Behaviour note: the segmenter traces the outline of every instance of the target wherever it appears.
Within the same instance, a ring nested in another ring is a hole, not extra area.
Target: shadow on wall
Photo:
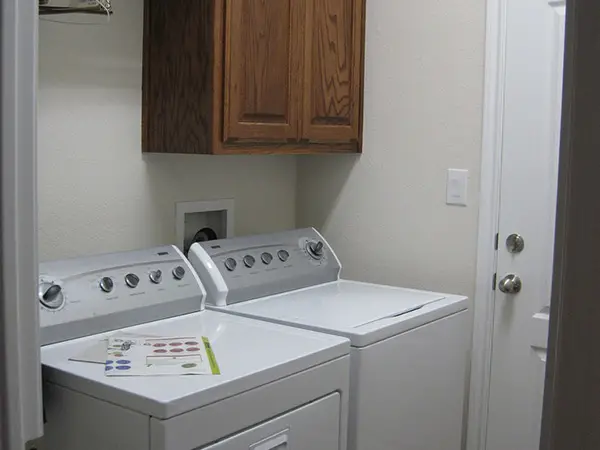
[[[141,81],[141,71],[142,23],[141,2],[138,6],[132,3],[129,8],[120,8],[118,14],[111,18],[111,23],[94,25],[78,25],[48,22],[44,19],[40,19],[40,42],[39,46],[40,76],[46,87],[57,88],[71,88],[75,86],[79,89],[134,89],[139,88]]]
[[[318,190],[308,195],[298,195],[297,200],[297,224],[298,228],[307,227],[313,227],[320,231],[324,230],[333,216],[340,199],[341,195],[353,172],[362,159],[366,159],[364,155],[351,154],[337,155],[298,156],[298,168],[303,174],[302,183],[298,185],[298,190],[310,190],[311,186],[310,174],[310,165],[318,164],[320,173],[327,173],[327,189]]]
[[[274,156],[243,156],[239,155],[223,156],[165,154],[143,154],[142,159],[145,167],[146,189],[160,216],[158,222],[167,228],[162,235],[170,235],[173,231],[175,208],[175,202],[233,198],[235,202],[235,231],[237,235],[273,232],[294,227],[295,221],[295,156],[280,155]]]

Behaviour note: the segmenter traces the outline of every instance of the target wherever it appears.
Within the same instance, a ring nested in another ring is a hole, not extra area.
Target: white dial
[[[38,285],[38,297],[41,304],[45,307],[51,310],[57,310],[63,307],[65,303],[65,296],[61,285],[59,281],[44,278],[40,278],[40,281]]]

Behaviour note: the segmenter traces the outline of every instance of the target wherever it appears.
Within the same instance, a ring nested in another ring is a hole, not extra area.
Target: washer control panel
[[[101,255],[42,263],[39,269],[38,295],[42,343],[46,344],[74,338],[201,310],[205,291],[193,269],[176,247],[167,246],[145,250]]]
[[[321,235],[314,228],[309,228],[270,234],[203,242],[192,247],[188,256],[201,278],[208,291],[207,304],[219,304],[215,297],[222,297],[221,293],[212,295],[221,283],[214,277],[221,277],[227,287],[226,304],[230,304],[337,280],[341,269],[339,262],[330,247]],[[218,274],[206,266],[208,260],[200,255],[200,251],[207,255],[212,265],[217,269]]]

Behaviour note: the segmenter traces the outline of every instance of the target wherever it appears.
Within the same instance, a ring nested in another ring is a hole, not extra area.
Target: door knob
[[[508,236],[506,240],[506,244],[507,250],[511,253],[519,253],[523,251],[525,245],[524,238],[520,235],[515,233]]]
[[[508,274],[500,281],[498,286],[500,291],[506,294],[516,294],[520,292],[522,288],[522,280],[516,275],[512,274]]]

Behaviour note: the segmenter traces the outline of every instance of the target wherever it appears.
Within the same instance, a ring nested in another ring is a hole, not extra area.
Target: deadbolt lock
[[[507,249],[510,253],[519,253],[523,251],[525,244],[523,237],[517,233],[513,233],[507,237],[506,241],[506,245]]]

